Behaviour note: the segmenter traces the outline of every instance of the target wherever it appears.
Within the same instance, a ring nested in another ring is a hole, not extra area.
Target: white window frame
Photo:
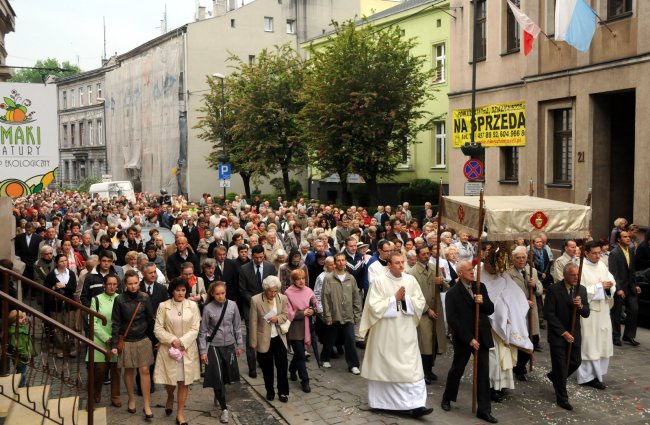
[[[92,97],[92,85],[88,85],[87,87],[88,101],[88,105],[92,105],[94,103]]]
[[[446,82],[446,45],[443,41],[443,43],[438,43],[433,46],[434,64],[435,76],[434,83],[442,83]],[[438,50],[441,46],[442,50],[442,55],[438,55]]]
[[[67,109],[67,93],[66,91],[62,91],[62,109]]]
[[[287,34],[294,34],[296,33],[295,29],[296,21],[292,19],[288,19],[287,21],[286,19],[286,28]]]
[[[102,85],[101,83],[97,83],[96,85],[97,93],[97,97],[100,98],[102,97]]]
[[[76,107],[76,94],[74,89],[71,89],[70,91],[71,107],[74,108]]]
[[[78,89],[79,95],[79,106],[82,107],[84,103],[83,102],[84,92],[83,87],[81,87]]]
[[[97,122],[97,137],[98,145],[103,145],[104,143],[103,124],[104,124],[102,119],[98,119]]]
[[[431,168],[439,169],[443,169],[447,167],[447,142],[446,125],[446,121],[443,120],[434,122],[434,127],[433,131],[434,137],[434,166]],[[441,161],[438,161],[439,153]]]
[[[88,144],[89,146],[93,146],[94,138],[93,127],[93,123],[90,119],[87,123],[88,130]]]
[[[264,16],[264,31],[267,32],[274,32],[273,19],[273,17]]]

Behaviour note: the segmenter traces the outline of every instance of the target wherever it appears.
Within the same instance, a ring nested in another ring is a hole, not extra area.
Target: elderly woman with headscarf
[[[310,280],[309,279],[309,273],[307,267],[302,260],[302,255],[298,249],[294,248],[290,252],[288,260],[285,264],[280,264],[278,271],[278,276],[280,280],[281,284],[281,290],[283,294],[288,287],[292,285],[291,275],[294,270],[302,270],[305,274],[306,281]]]

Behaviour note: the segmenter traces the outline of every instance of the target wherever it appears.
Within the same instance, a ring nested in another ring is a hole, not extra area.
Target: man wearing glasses
[[[373,281],[380,277],[382,277],[387,270],[388,259],[393,249],[393,243],[387,240],[380,240],[377,246],[378,254],[372,257],[367,264],[368,286],[372,285]]]

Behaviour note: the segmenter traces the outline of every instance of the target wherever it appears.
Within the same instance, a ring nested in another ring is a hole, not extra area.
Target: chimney
[[[213,16],[221,16],[226,14],[227,10],[227,0],[213,0]]]
[[[206,7],[204,6],[199,6],[198,11],[198,20],[200,21],[205,19],[206,11]]]

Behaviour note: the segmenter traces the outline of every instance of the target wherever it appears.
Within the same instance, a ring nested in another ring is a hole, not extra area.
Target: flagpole
[[[553,38],[552,38],[546,33],[542,30],[540,30],[540,33],[544,35],[558,50],[561,50],[560,46],[555,42]]]
[[[616,35],[615,33],[601,17],[594,11],[594,13],[598,20],[600,24],[606,28],[611,34],[615,39]],[[593,9],[592,10],[593,12]]]

